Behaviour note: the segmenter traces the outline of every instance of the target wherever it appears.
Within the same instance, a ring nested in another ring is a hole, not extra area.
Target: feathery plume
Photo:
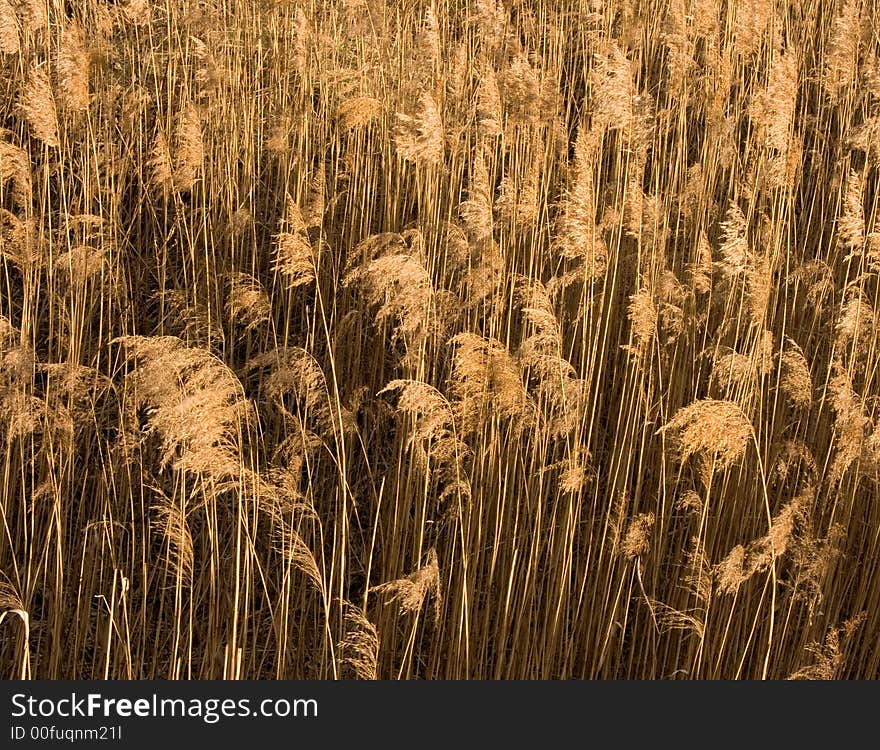
[[[32,180],[29,155],[25,150],[6,141],[0,139],[0,184],[12,180],[12,195],[15,205],[22,209],[26,209],[30,202],[32,193]]]
[[[850,89],[856,73],[861,21],[860,0],[844,0],[840,13],[835,17],[826,49],[825,64],[821,81],[824,89],[832,102],[837,102],[842,92]]]
[[[476,114],[480,134],[485,138],[489,138],[501,135],[503,126],[502,106],[498,83],[494,69],[491,65],[487,65],[480,71],[477,89],[477,107]]]
[[[541,83],[539,77],[539,73],[522,53],[517,53],[511,59],[498,78],[497,82],[502,94],[503,107],[509,121],[513,124],[526,124],[533,123],[541,114],[542,105],[541,96]]]
[[[165,134],[160,130],[157,134],[149,157],[148,164],[152,186],[167,195],[174,188],[174,167],[169,145]]]
[[[812,402],[813,386],[812,379],[807,361],[800,347],[792,339],[787,339],[790,346],[781,354],[780,361],[781,368],[780,379],[780,387],[796,407],[808,409]]]
[[[348,130],[355,130],[365,128],[378,118],[381,114],[384,106],[381,100],[367,96],[355,96],[343,100],[337,108],[336,115],[343,127]]]
[[[744,57],[750,56],[758,50],[764,35],[773,16],[774,7],[772,3],[768,3],[763,0],[737,0],[733,5],[735,12],[733,23],[734,50]]]
[[[752,358],[737,352],[729,352],[714,360],[711,376],[712,383],[720,386],[726,394],[736,391],[741,391],[753,383],[757,373],[755,365]]]
[[[380,642],[376,628],[359,608],[349,605],[344,619],[346,628],[345,636],[338,646],[341,661],[344,668],[354,679],[363,680],[377,680],[377,663]]]
[[[561,204],[554,245],[564,258],[581,260],[584,280],[594,280],[603,276],[607,267],[607,250],[600,230],[595,221],[596,195],[593,167],[597,152],[601,142],[601,132],[585,128],[582,123],[576,138],[574,160],[571,166],[573,174],[571,186]]]
[[[629,297],[628,314],[637,349],[645,350],[653,340],[656,332],[658,317],[658,312],[651,294],[647,289],[643,289]]]
[[[813,655],[814,659],[813,663],[798,670],[785,679],[792,680],[832,680],[837,678],[844,664],[845,650],[846,646],[856,632],[867,619],[867,612],[863,612],[858,615],[846,621],[842,627],[829,629],[823,643],[813,642],[806,646],[805,650]]]
[[[168,573],[179,581],[181,585],[186,587],[191,586],[194,566],[194,543],[185,510],[177,503],[163,496],[151,509],[153,516],[151,522],[153,530],[163,541],[164,552],[163,559],[169,564]]]
[[[417,437],[430,440],[441,438],[451,430],[454,422],[453,409],[448,401],[439,390],[429,384],[413,380],[395,380],[388,383],[379,393],[398,392],[398,410],[416,417],[415,433]]]
[[[104,249],[96,248],[86,245],[78,245],[73,247],[67,252],[60,255],[56,260],[56,267],[60,269],[74,286],[80,287],[90,280],[98,276],[107,268],[107,254]]]
[[[457,399],[456,408],[465,429],[477,429],[487,413],[495,413],[499,418],[516,417],[526,421],[529,407],[528,396],[522,381],[521,371],[508,350],[500,341],[470,333],[460,333],[450,341],[454,347],[453,366],[450,388]]]
[[[466,444],[459,438],[455,423],[456,417],[454,408],[436,388],[420,381],[410,380],[396,380],[389,383],[379,394],[396,392],[398,396],[397,410],[415,418],[414,433],[409,443],[414,450],[425,451],[416,441],[429,441],[426,451],[421,454],[426,470],[430,468],[438,484],[440,502],[453,493],[468,499],[471,494],[471,487],[462,463],[470,453]],[[427,463],[429,459],[433,466]]]
[[[602,52],[595,55],[593,69],[590,76],[590,81],[593,88],[593,127],[601,130],[608,129],[629,128],[633,118],[633,107],[636,95],[633,77],[632,64],[621,47],[614,41],[609,41]]]
[[[245,398],[241,383],[227,366],[206,350],[188,347],[178,338],[167,336],[127,336],[113,340],[123,345],[127,358],[136,365],[126,379],[134,409],[145,407],[149,409],[148,430],[157,433],[162,439],[161,465],[172,465],[181,470],[191,470],[217,480],[239,477],[241,466],[238,441],[252,408]]]
[[[325,591],[324,579],[314,554],[291,522],[286,519],[277,519],[275,528],[274,541],[274,547],[281,557],[295,569],[304,574],[309,582],[313,584],[316,590],[323,595]]]
[[[832,408],[835,414],[834,425],[834,443],[836,451],[830,470],[830,474],[832,482],[839,482],[850,466],[863,456],[866,446],[866,439],[871,425],[870,420],[865,413],[863,399],[853,388],[848,372],[837,363],[836,367],[837,373],[828,386]]]
[[[208,350],[223,343],[225,339],[224,331],[212,309],[208,307],[204,300],[191,300],[186,289],[170,289],[156,294],[164,312],[163,325],[167,330],[180,337],[190,345],[195,344]]]
[[[645,555],[650,550],[650,541],[655,521],[653,512],[640,514],[629,523],[621,548],[621,553],[629,560]]]
[[[459,210],[463,222],[476,242],[480,242],[491,237],[493,229],[492,193],[489,181],[488,170],[482,153],[478,153],[474,161],[470,181],[467,200],[461,203]]]
[[[796,527],[804,522],[806,512],[814,496],[814,489],[808,486],[805,490],[789,502],[773,517],[767,534],[745,545],[737,545],[713,570],[713,576],[720,592],[727,594],[735,594],[739,588],[756,574],[768,570],[775,560],[785,555],[795,539]]]
[[[769,79],[766,88],[761,91],[751,100],[749,114],[753,121],[763,130],[765,145],[781,153],[786,153],[790,145],[798,91],[798,54],[795,48],[790,47],[785,53],[774,55],[770,67]]]
[[[322,226],[326,205],[326,169],[323,160],[319,166],[317,171],[310,181],[306,199],[302,213],[302,217],[305,229],[318,227]]]
[[[193,188],[204,159],[204,147],[200,119],[198,112],[194,104],[191,102],[186,104],[178,115],[175,130],[175,141],[173,182],[175,190],[182,191],[189,191]]]
[[[753,434],[752,425],[738,404],[731,401],[707,399],[698,401],[680,409],[670,421],[659,430],[660,435],[671,431],[677,437],[677,445],[682,463],[695,454],[703,461],[704,467],[710,468],[714,465],[722,469],[729,467],[742,457]]]
[[[862,181],[860,177],[855,171],[851,170],[846,185],[843,209],[838,222],[838,236],[840,245],[854,254],[861,252],[865,241],[865,221],[863,205],[863,196]]]
[[[426,91],[419,98],[419,107],[414,114],[398,113],[398,123],[395,133],[395,142],[398,152],[402,158],[422,166],[435,166],[441,163],[443,159],[445,136],[439,108],[432,94]]]
[[[227,278],[228,293],[225,308],[230,319],[244,327],[246,331],[251,331],[270,318],[271,310],[271,303],[268,295],[259,280],[249,274],[238,272],[230,274]]]
[[[390,318],[395,321],[394,337],[414,337],[414,341],[436,329],[438,322],[435,313],[435,297],[432,279],[425,267],[420,235],[411,235],[411,242],[408,246],[405,236],[392,233],[388,235],[374,235],[358,245],[352,260],[359,254],[379,254],[360,266],[353,266],[342,279],[345,286],[357,285],[362,291],[371,305],[379,305],[375,320],[380,321]]]
[[[89,56],[82,39],[83,33],[79,26],[74,24],[68,27],[63,33],[58,54],[57,65],[60,99],[61,104],[67,109],[73,111],[79,111],[89,108],[89,71],[90,65]]]
[[[282,231],[275,235],[275,247],[274,270],[283,277],[288,287],[293,288],[309,284],[316,279],[315,254],[307,232],[306,222],[298,205],[288,196],[285,216],[282,225]]]
[[[338,434],[340,420],[344,431],[349,432],[354,428],[354,418],[347,410],[341,407],[337,410],[335,400],[331,396],[323,370],[313,355],[301,347],[287,346],[257,355],[248,362],[247,368],[249,372],[269,367],[269,375],[261,379],[261,388],[267,397],[281,404],[286,396],[291,396],[302,408],[302,419],[311,421],[322,435],[329,437]]]
[[[872,350],[875,333],[878,329],[878,315],[863,291],[854,288],[849,291],[843,304],[835,327],[836,331],[835,345],[839,348],[844,350],[849,349],[855,358],[868,353]]]
[[[20,49],[19,26],[15,11],[8,0],[0,0],[0,54],[11,55],[15,55],[19,54]]]
[[[746,219],[742,211],[736,203],[731,202],[721,224],[721,242],[720,251],[723,259],[718,263],[726,277],[730,278],[745,272],[750,267],[752,255],[747,236],[747,224]]]
[[[33,136],[51,147],[59,147],[57,114],[55,102],[48,76],[44,68],[40,67],[33,67],[30,72],[27,83],[20,98],[20,107],[29,125]]]
[[[424,565],[406,577],[372,587],[369,592],[389,596],[386,604],[396,602],[402,613],[411,614],[420,612],[428,595],[432,595],[435,620],[439,620],[442,602],[437,551],[433,548],[428,551]]]

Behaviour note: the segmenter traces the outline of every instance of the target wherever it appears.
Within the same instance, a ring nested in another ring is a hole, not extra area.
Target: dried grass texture
[[[880,228],[880,67],[874,6],[861,0],[601,2],[570,0],[201,2],[0,0],[0,608],[2,677],[65,679],[605,679],[878,678],[880,595],[875,573],[880,552]]]

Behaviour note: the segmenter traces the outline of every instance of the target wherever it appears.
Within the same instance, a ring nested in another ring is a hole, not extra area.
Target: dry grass
[[[880,413],[880,227],[880,39],[876,4],[865,0],[630,0],[624,3],[577,0],[125,0],[0,0],[0,663],[4,678],[874,678],[880,675]]]

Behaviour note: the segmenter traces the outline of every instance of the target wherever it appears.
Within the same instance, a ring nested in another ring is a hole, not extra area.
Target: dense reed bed
[[[878,165],[880,161],[880,28],[874,0],[253,0],[0,0],[0,662],[4,678],[875,678],[880,670],[880,442]]]

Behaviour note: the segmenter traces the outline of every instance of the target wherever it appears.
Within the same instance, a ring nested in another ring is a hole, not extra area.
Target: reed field
[[[874,679],[880,672],[880,2],[865,0],[0,0],[0,677],[28,679]]]

